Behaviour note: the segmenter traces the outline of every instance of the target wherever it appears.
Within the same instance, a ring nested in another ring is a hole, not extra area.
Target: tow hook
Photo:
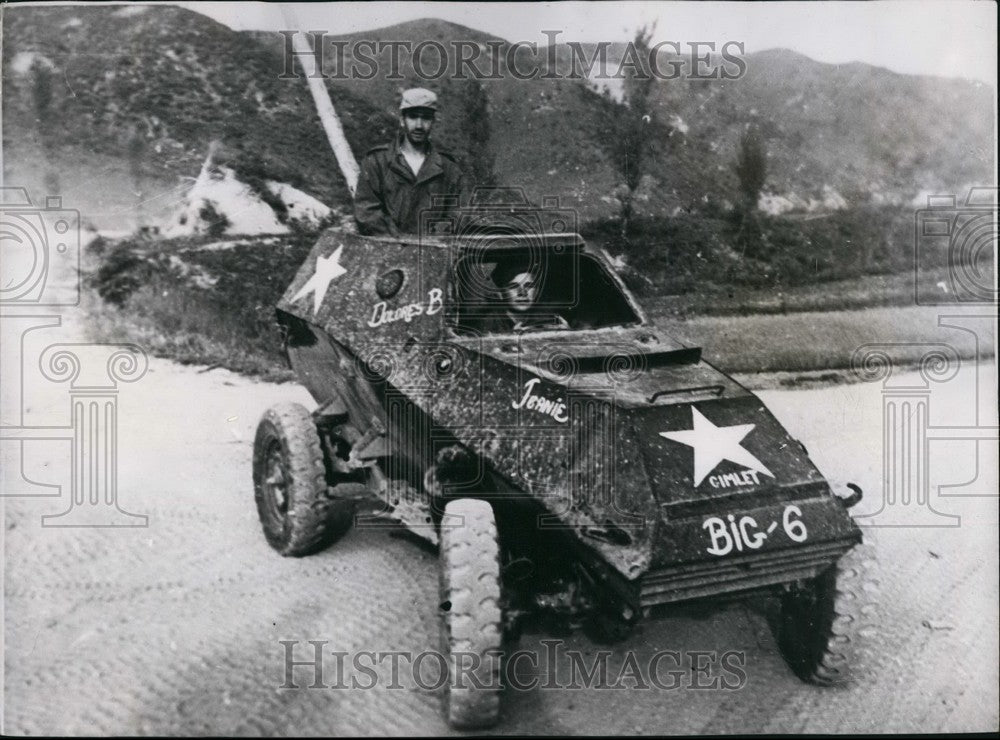
[[[863,491],[856,483],[846,483],[846,487],[850,491],[834,491],[838,500],[846,509],[850,509],[861,501],[863,496]]]

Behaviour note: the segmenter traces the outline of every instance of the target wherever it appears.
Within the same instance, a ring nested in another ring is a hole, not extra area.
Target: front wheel
[[[502,637],[502,618],[498,536],[493,509],[488,502],[472,499],[457,499],[447,503],[440,533],[440,603],[442,622],[442,651],[446,658],[449,674],[445,698],[447,718],[455,728],[480,728],[495,725],[499,714],[500,684],[500,653]]]
[[[804,681],[825,686],[846,684],[857,672],[864,655],[866,641],[870,641],[874,627],[873,616],[875,605],[873,599],[875,583],[870,574],[872,561],[864,545],[858,545],[839,559],[836,564],[801,587],[783,595],[776,633],[777,642],[784,658],[795,673]]]
[[[315,423],[308,411],[301,404],[287,403],[269,408],[258,425],[254,444],[253,473],[256,506],[267,542],[282,555],[297,557],[315,553],[347,531],[353,520],[353,505],[348,501],[331,498],[328,490],[325,459]]]

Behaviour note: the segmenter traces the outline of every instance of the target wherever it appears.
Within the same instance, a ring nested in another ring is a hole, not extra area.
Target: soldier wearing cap
[[[430,137],[438,105],[437,96],[429,90],[413,87],[403,93],[400,107],[401,117],[401,132],[393,143],[375,147],[367,152],[362,162],[354,203],[354,213],[360,233],[369,235],[410,233],[415,235],[420,229],[421,213],[434,207],[435,215],[445,217],[450,210],[467,201],[467,182],[456,160],[449,154],[434,147]]]
[[[570,325],[564,317],[538,304],[542,273],[538,268],[527,265],[518,260],[499,263],[491,273],[491,277],[502,299],[501,308],[482,321],[478,329],[483,334],[516,332],[517,333],[537,331],[569,329]]]

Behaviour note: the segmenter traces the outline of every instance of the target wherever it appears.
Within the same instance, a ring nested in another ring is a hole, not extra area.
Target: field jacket
[[[445,217],[460,205],[467,205],[467,181],[455,159],[450,155],[431,146],[418,173],[414,175],[399,149],[400,140],[376,147],[368,151],[363,159],[354,202],[354,214],[360,233],[370,235],[419,234],[421,227],[421,214],[433,210],[436,220]]]

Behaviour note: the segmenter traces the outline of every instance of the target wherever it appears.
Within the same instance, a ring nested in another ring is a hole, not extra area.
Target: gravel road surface
[[[361,651],[418,653],[438,646],[436,555],[392,530],[354,530],[331,549],[306,559],[282,559],[264,543],[253,502],[250,455],[255,425],[267,406],[282,401],[312,402],[299,386],[258,383],[223,370],[209,370],[153,359],[145,378],[120,390],[119,503],[127,511],[148,516],[148,527],[127,529],[42,527],[41,517],[65,510],[67,497],[8,497],[4,503],[5,732],[17,734],[449,734],[433,684],[437,664],[428,659],[416,677],[404,662],[394,683],[389,658],[375,666],[375,688],[313,688],[313,667],[294,668],[295,689],[285,688],[285,641],[292,641],[295,660],[312,658],[310,640],[325,641],[322,682],[338,685],[336,650],[348,653],[340,686],[369,675],[349,662]],[[866,529],[878,560],[880,634],[853,688],[820,689],[800,683],[782,662],[766,624],[766,603],[732,604],[709,611],[682,608],[640,628],[608,658],[609,674],[616,677],[630,654],[643,673],[658,650],[674,650],[683,656],[673,687],[508,690],[502,705],[502,733],[668,733],[905,732],[997,730],[998,719],[997,443],[979,443],[979,480],[931,498],[935,510],[961,519],[935,519],[949,527],[892,526]],[[872,515],[881,508],[881,384],[859,383],[760,393],[771,409],[807,446],[821,470],[833,479],[857,481],[867,493],[860,513]],[[996,409],[992,367],[967,368],[932,392],[931,425],[974,424],[976,410]],[[944,442],[930,449],[931,483],[962,484],[975,476],[976,444]],[[524,634],[519,647],[539,656],[541,684],[555,671],[567,672],[569,651],[597,661],[603,648],[579,633],[561,639],[554,664],[544,661],[550,634]],[[24,442],[23,470],[30,479],[68,487],[68,446]],[[30,418],[68,418],[66,387],[50,384],[32,394]],[[721,689],[720,655],[739,654],[745,677],[738,689]],[[915,505],[868,518],[867,523],[905,525],[922,513]],[[517,675],[527,682],[533,673],[526,659]],[[695,659],[709,666],[699,677],[692,669]],[[4,466],[13,465],[8,444]]]

